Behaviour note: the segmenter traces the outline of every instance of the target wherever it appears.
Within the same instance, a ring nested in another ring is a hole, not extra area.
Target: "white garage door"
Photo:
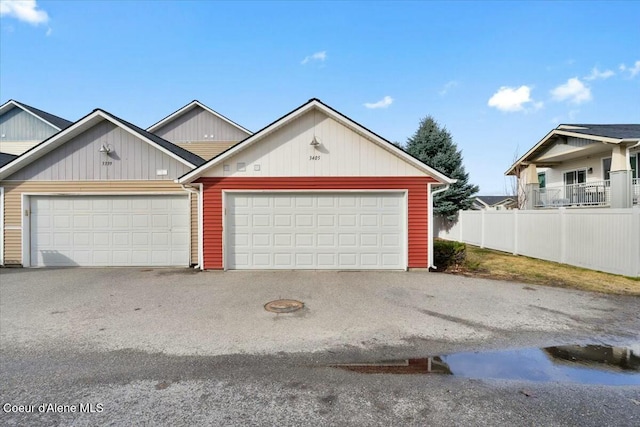
[[[189,204],[187,195],[134,195],[126,196],[30,196],[31,221],[30,236],[31,266],[187,266],[189,262]]]
[[[230,269],[406,269],[406,236],[405,216],[406,208],[404,193],[350,193],[229,193],[226,197],[226,266]]]

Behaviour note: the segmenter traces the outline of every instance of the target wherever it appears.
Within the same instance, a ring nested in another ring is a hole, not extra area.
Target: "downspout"
[[[433,210],[433,199],[435,195],[444,192],[450,188],[450,184],[447,184],[442,188],[432,191],[432,183],[428,183],[428,199],[429,197],[428,206],[428,218],[429,222],[428,239],[428,269],[438,269],[434,264],[433,243],[434,226],[433,225],[434,221]]]
[[[183,190],[193,194],[197,194],[197,210],[198,232],[198,263],[192,268],[197,269],[203,269],[202,256],[202,240],[201,236],[202,230],[202,199],[201,194],[202,188],[202,184],[198,184],[198,190],[191,185],[187,184],[180,184]],[[191,202],[190,204],[190,217],[191,215]]]

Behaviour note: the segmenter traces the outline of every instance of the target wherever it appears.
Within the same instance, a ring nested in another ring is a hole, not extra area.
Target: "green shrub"
[[[444,271],[451,267],[459,267],[464,263],[466,256],[466,244],[458,242],[436,239],[434,242],[434,263],[437,268],[437,271]]]

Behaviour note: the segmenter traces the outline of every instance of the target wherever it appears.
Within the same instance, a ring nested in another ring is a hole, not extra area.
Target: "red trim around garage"
[[[408,268],[426,268],[428,264],[428,183],[438,182],[431,177],[282,177],[274,178],[266,177],[244,178],[228,177],[230,178],[201,178],[196,181],[203,184],[203,256],[205,269],[223,269],[223,227],[222,190],[298,190],[302,191],[325,190],[408,190]]]

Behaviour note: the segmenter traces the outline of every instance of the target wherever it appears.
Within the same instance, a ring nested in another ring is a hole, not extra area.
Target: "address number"
[[[309,156],[309,160],[314,160],[312,161],[319,160],[320,160],[320,155],[315,155],[317,156]]]

